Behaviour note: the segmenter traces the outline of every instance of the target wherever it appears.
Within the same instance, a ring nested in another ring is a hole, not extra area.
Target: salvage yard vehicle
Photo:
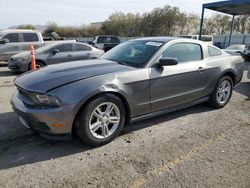
[[[39,31],[31,30],[16,29],[12,30],[4,30],[0,31],[0,61],[5,61],[7,62],[10,58],[12,56],[18,53],[29,50],[30,48],[30,44],[33,44],[34,48],[38,48],[47,44],[53,43],[54,41],[63,40],[63,39],[59,37],[57,33],[53,32],[50,37],[43,38],[40,32]]]
[[[250,43],[249,42],[245,44],[244,50],[242,54],[242,56],[246,62],[250,61]]]
[[[44,44],[42,35],[39,31],[29,30],[23,30],[18,29],[14,30],[4,30],[0,31],[0,61],[8,61],[10,57],[20,52],[29,50],[30,43],[34,45],[34,48],[38,48]]]
[[[13,109],[19,116],[21,121],[24,125],[37,131],[47,138],[65,136],[69,136],[75,133],[87,144],[91,146],[99,146],[109,143],[120,133],[125,124],[156,116],[207,101],[213,108],[223,108],[229,101],[233,91],[233,87],[240,83],[243,74],[244,66],[241,56],[233,56],[215,47],[198,40],[163,37],[150,37],[137,39],[125,42],[117,46],[96,60],[88,60],[83,63],[81,61],[67,64],[49,66],[18,77],[13,81],[16,86],[11,102]]]
[[[205,42],[209,44],[213,45],[213,36],[211,35],[201,35],[201,41]],[[186,38],[198,40],[199,39],[199,35],[182,35],[178,37],[182,38]]]
[[[101,49],[105,51],[106,52],[108,51],[117,45],[120,44],[120,41],[118,37],[116,36],[105,35],[101,35],[99,36],[95,36],[93,40],[90,43],[90,44],[99,49]]]
[[[233,55],[241,55],[243,53],[244,49],[244,45],[240,44],[234,44],[232,45],[231,45],[225,49],[223,50],[226,52]]]
[[[37,68],[45,67],[44,66],[53,64],[66,62],[78,60],[91,59],[95,59],[102,55],[105,52],[102,50],[100,50],[87,44],[75,42],[73,41],[61,41],[59,42],[55,42],[51,43],[36,50],[35,51],[36,64]],[[31,52],[27,51],[15,55],[11,57],[8,63],[8,68],[14,72],[24,72],[30,70],[31,70],[31,64],[30,53]]]

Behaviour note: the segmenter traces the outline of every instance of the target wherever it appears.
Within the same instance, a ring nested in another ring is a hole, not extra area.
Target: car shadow
[[[241,94],[246,96],[247,97],[249,98],[245,100],[250,100],[250,82],[241,82],[234,90]]]
[[[13,72],[9,70],[10,71],[0,71],[0,77],[5,77],[12,76],[16,76],[21,75],[21,73],[15,72]]]
[[[79,139],[75,138],[68,141],[53,141],[42,138],[38,133],[32,132],[19,136],[11,137],[0,141],[0,169],[6,169],[15,167],[27,164],[30,164],[58,158],[78,153],[84,153],[88,154],[88,151],[93,149],[83,143]],[[127,134],[131,132],[153,126],[157,124],[181,117],[189,114],[207,112],[214,109],[203,104],[181,110],[177,111],[164,115],[153,118],[129,125],[124,127],[122,134]],[[4,125],[2,125],[2,117],[7,115],[5,114],[0,114],[0,126],[8,126],[8,122],[5,121]],[[12,122],[20,125],[17,126],[22,126],[18,122],[16,117],[16,122]],[[4,137],[4,133],[0,132],[0,137]],[[12,113],[6,114],[8,115],[14,116]]]
[[[203,104],[200,104],[186,108],[176,111],[162,115],[158,116],[148,119],[136,122],[124,128],[123,132],[121,133],[125,134],[142,129],[149,127],[165,122],[182,117],[187,115],[201,113],[216,110],[205,103],[201,103]]]

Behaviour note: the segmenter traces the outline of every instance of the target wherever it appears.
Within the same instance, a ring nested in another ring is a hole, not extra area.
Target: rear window
[[[72,51],[72,44],[63,44],[59,45],[52,49],[57,49],[61,52],[68,52]]]
[[[25,42],[35,42],[39,41],[38,37],[36,33],[22,33],[24,43]]]
[[[6,35],[2,38],[4,39],[8,39],[9,41],[9,43],[13,43],[20,42],[19,38],[19,34],[17,33],[11,33]]]
[[[118,37],[111,37],[101,36],[103,37],[98,37],[97,43],[120,43],[120,39],[119,41]]]
[[[207,42],[211,42],[212,41],[212,37],[206,36],[202,36],[201,39],[201,41]]]
[[[210,46],[208,46],[208,50],[209,56],[213,57],[214,56],[218,56],[222,55],[222,52],[218,49],[214,47]]]
[[[75,44],[75,51],[91,51],[91,47],[88,46],[83,44]]]

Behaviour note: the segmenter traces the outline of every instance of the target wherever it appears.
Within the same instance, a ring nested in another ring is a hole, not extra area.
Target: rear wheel
[[[212,107],[217,108],[221,108],[225,106],[229,101],[231,97],[233,88],[233,83],[232,79],[228,76],[225,76],[221,78],[216,85],[212,94],[209,102]]]
[[[87,105],[80,114],[76,127],[76,132],[80,139],[89,145],[95,147],[103,145],[108,143],[112,141],[121,131],[124,125],[125,119],[125,111],[124,106],[121,100],[117,96],[110,94],[106,94],[96,98],[91,101]]]

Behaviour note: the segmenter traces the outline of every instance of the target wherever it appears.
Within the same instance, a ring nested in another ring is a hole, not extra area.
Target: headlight
[[[60,104],[59,98],[58,100],[57,97],[43,94],[34,94],[34,95],[36,99],[39,103],[40,105],[45,106],[57,107],[60,106],[61,102]]]

